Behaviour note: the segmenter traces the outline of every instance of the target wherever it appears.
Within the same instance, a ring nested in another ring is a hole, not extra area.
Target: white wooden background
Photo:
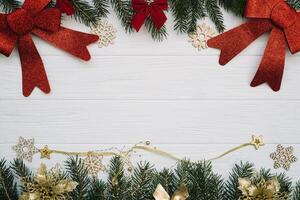
[[[50,148],[80,151],[99,150],[111,147],[129,147],[137,142],[149,140],[154,145],[180,156],[195,159],[208,159],[242,143],[248,142],[252,134],[263,135],[267,146],[256,152],[253,147],[245,148],[212,163],[215,171],[226,176],[233,165],[241,160],[253,162],[259,167],[273,168],[273,162],[269,157],[278,143],[294,146],[296,156],[300,157],[300,79],[300,56],[287,54],[286,68],[281,92],[275,93],[265,85],[255,88],[249,86],[259,64],[268,36],[260,38],[226,67],[219,67],[218,62],[219,51],[212,49],[198,51],[191,46],[186,35],[178,35],[172,30],[173,20],[171,15],[167,24],[169,33],[168,40],[160,43],[152,41],[151,37],[144,31],[130,35],[126,34],[115,16],[111,15],[108,19],[118,30],[114,46],[100,49],[95,44],[89,47],[93,59],[89,62],[83,62],[51,46],[37,38],[34,39],[43,59],[52,89],[51,95],[45,95],[36,89],[30,98],[24,98],[21,93],[21,69],[19,59],[16,52],[9,58],[0,55],[0,157],[5,157],[11,160],[16,156],[11,147],[21,135],[26,138],[34,137],[39,148],[48,143]],[[157,167],[172,166],[174,161],[142,152],[141,158],[136,155],[135,160],[151,160]],[[65,156],[53,156],[52,161],[42,160],[36,154],[32,166],[36,168],[41,161],[52,165],[65,159]],[[241,23],[241,19],[226,13],[225,18],[227,28],[231,28]],[[288,174],[296,180],[300,179],[300,162],[294,164]],[[66,26],[85,31],[90,30],[68,18],[62,23]]]

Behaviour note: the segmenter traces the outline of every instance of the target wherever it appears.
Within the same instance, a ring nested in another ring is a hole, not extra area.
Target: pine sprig
[[[125,31],[130,33],[131,31],[132,33],[133,29],[131,25],[131,21],[133,14],[133,10],[131,5],[131,1],[115,0],[110,0],[112,6],[116,13],[118,17],[121,21],[122,25],[125,29]]]
[[[25,177],[29,180],[33,180],[33,174],[31,170],[26,166],[23,160],[19,159],[15,159],[11,164],[11,167],[14,172],[15,175],[19,177],[17,178],[25,178]]]
[[[232,170],[232,171],[230,174],[229,180],[224,184],[224,193],[223,195],[225,200],[238,200],[241,195],[241,191],[238,189],[239,185],[238,179],[241,178],[246,178],[246,177],[250,178],[252,175],[254,171],[254,169],[253,165],[247,162],[246,164],[242,163],[239,165],[236,164]]]
[[[145,26],[148,31],[151,35],[154,40],[157,41],[162,41],[167,38],[167,36],[168,34],[165,26],[161,27],[159,31],[154,25],[153,21],[149,18],[147,20],[146,18]]]
[[[215,25],[218,32],[223,32],[225,29],[224,21],[222,12],[221,11],[219,6],[218,5],[218,0],[205,0],[205,5],[206,11],[211,20],[213,21]]]
[[[153,187],[152,180],[154,172],[153,167],[148,162],[146,163],[139,163],[137,167],[134,170],[133,174],[131,178],[131,200],[152,200],[153,198],[153,193],[152,189]]]
[[[294,189],[293,196],[292,200],[299,200],[300,198],[300,180],[298,183],[297,181],[295,188]]]
[[[176,178],[174,172],[168,169],[164,169],[160,172],[156,172],[154,176],[153,183],[153,184],[155,187],[159,184],[161,184],[164,188],[168,194],[173,194],[177,188],[178,185],[181,185],[176,182]]]
[[[4,11],[2,12],[8,13],[20,7],[22,6],[20,5],[22,5],[20,1],[16,0],[1,0],[0,3],[0,8]]]
[[[174,29],[180,33],[184,33],[188,32],[189,26],[189,22],[188,20],[190,16],[190,0],[169,0],[172,13],[175,19],[174,18],[175,26],[174,24]]]
[[[99,17],[97,12],[95,8],[88,3],[87,1],[83,0],[71,0],[75,10],[74,19],[79,22],[84,24],[87,26],[95,26],[100,18]]]
[[[190,13],[191,13],[189,17],[190,20],[189,21],[188,32],[194,32],[196,29],[198,20],[199,20],[205,17],[206,15],[205,13],[204,0],[190,0],[191,4]]]
[[[239,16],[242,16],[244,12],[245,7],[247,2],[247,0],[219,0],[219,4],[227,10],[230,11]]]
[[[0,159],[0,199],[3,200],[18,200],[18,195],[17,184],[15,183],[13,174],[10,168],[6,166],[6,162],[3,158],[1,161]]]
[[[90,184],[90,188],[89,188],[87,200],[101,200],[105,199],[105,195],[106,185],[104,181],[96,179],[93,179]]]
[[[77,182],[79,184],[78,185],[75,190],[71,193],[72,200],[81,200],[87,198],[89,192],[88,187],[89,189],[89,184],[91,181],[88,175],[88,171],[84,166],[82,159],[81,159],[77,157],[71,157],[65,162],[67,173],[70,179]]]
[[[110,166],[108,174],[109,175],[108,179],[106,195],[107,195],[107,200],[126,200],[130,199],[130,183],[128,179],[125,175],[124,168],[124,163],[123,163],[121,158],[117,156],[111,159]]]
[[[109,5],[109,4],[108,0],[93,0],[93,3],[95,7],[97,15],[99,15],[97,16],[101,18],[103,17],[107,17],[107,16],[109,13],[108,9]]]

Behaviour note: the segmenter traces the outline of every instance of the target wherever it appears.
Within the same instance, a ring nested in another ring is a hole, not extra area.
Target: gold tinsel
[[[73,191],[76,188],[77,184],[76,182],[65,179],[63,179],[61,174],[50,171],[48,173],[46,166],[42,163],[37,173],[33,180],[29,177],[23,177],[22,180],[26,190],[21,196],[19,200],[64,200],[68,199],[68,193]]]
[[[265,179],[261,178],[261,179],[258,183],[254,184],[249,178],[240,178],[239,181],[239,187],[238,187],[242,193],[242,196],[238,199],[241,200],[287,200],[288,198],[287,194],[280,192],[280,184],[277,179],[274,178],[267,181]]]

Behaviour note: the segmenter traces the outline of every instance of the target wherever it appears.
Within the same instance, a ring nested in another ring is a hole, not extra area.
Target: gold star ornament
[[[51,157],[51,153],[52,155],[53,151],[49,149],[47,145],[44,145],[46,146],[42,149],[40,149],[41,159],[45,158],[50,159]]]
[[[26,160],[30,162],[32,162],[33,155],[39,152],[39,149],[34,146],[34,139],[26,139],[22,137],[19,137],[17,144],[12,147],[12,149],[16,152],[17,156],[18,159],[22,159]]]
[[[297,159],[293,154],[293,148],[294,147],[290,146],[286,148],[279,144],[277,147],[276,152],[271,153],[270,156],[274,161],[274,167],[275,169],[282,168],[288,171],[290,168],[291,164],[297,161]]]
[[[250,145],[253,145],[257,151],[262,145],[263,147],[264,143],[262,137],[263,136],[258,136],[252,135],[252,139],[250,143],[252,144]]]

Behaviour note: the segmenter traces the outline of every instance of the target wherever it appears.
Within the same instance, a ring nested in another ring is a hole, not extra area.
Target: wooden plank
[[[251,134],[263,134],[267,143],[300,143],[299,131],[300,101],[245,101],[236,100],[220,101],[216,100],[200,101],[152,101],[148,100],[143,101],[95,100],[45,101],[41,100],[29,101],[8,100],[0,103],[0,122],[1,144],[14,143],[18,136],[31,137],[37,138],[40,143],[83,143],[87,144],[100,143],[133,143],[143,140],[149,140],[155,143],[176,143],[180,144],[201,143],[243,143],[249,141]]]

